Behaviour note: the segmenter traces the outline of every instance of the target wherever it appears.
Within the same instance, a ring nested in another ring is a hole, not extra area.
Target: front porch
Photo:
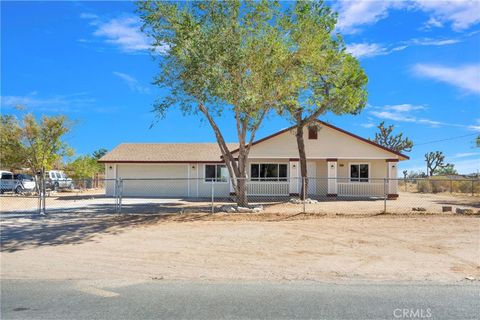
[[[307,196],[311,198],[334,197],[375,198],[387,196],[391,198],[397,198],[397,159],[337,159],[336,158],[308,160],[307,165],[308,179],[302,179],[300,172],[300,165],[298,159],[290,159],[286,161],[260,161],[250,160],[249,165],[249,172],[247,186],[247,195],[252,196],[298,196],[302,191],[302,186],[306,184]]]

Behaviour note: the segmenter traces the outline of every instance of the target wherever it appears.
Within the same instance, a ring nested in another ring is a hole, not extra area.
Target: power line
[[[435,143],[440,142],[451,140],[458,139],[462,138],[467,137],[473,136],[479,134],[477,133],[473,133],[471,134],[459,136],[448,138],[437,140],[421,143],[415,144],[413,145],[416,146],[422,145]]]

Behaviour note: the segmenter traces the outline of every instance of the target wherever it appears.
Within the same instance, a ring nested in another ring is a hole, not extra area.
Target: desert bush
[[[423,193],[430,193],[432,192],[432,188],[429,180],[419,180],[417,183],[417,191]]]

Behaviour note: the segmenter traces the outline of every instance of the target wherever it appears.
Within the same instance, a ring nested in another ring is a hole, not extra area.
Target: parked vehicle
[[[61,189],[74,189],[74,185],[72,179],[68,178],[63,171],[51,170],[52,171],[47,171],[45,174],[45,180],[46,186],[48,189],[55,190],[55,191]]]
[[[25,174],[14,174],[14,179],[16,183],[15,189],[15,193],[17,193],[30,192],[34,190],[36,186],[36,183],[31,175]]]
[[[8,192],[12,192],[15,190],[16,182],[14,179],[14,176],[12,172],[6,171],[0,171],[0,193]]]

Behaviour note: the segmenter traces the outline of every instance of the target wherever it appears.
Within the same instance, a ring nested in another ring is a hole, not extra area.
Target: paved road
[[[480,285],[444,285],[422,284],[415,285],[381,284],[372,285],[358,284],[328,284],[291,282],[283,283],[204,283],[168,282],[160,280],[124,286],[93,285],[87,282],[67,281],[31,281],[5,280],[1,283],[1,319],[205,319],[246,319],[250,318],[285,319],[472,319],[478,319],[480,315]]]

